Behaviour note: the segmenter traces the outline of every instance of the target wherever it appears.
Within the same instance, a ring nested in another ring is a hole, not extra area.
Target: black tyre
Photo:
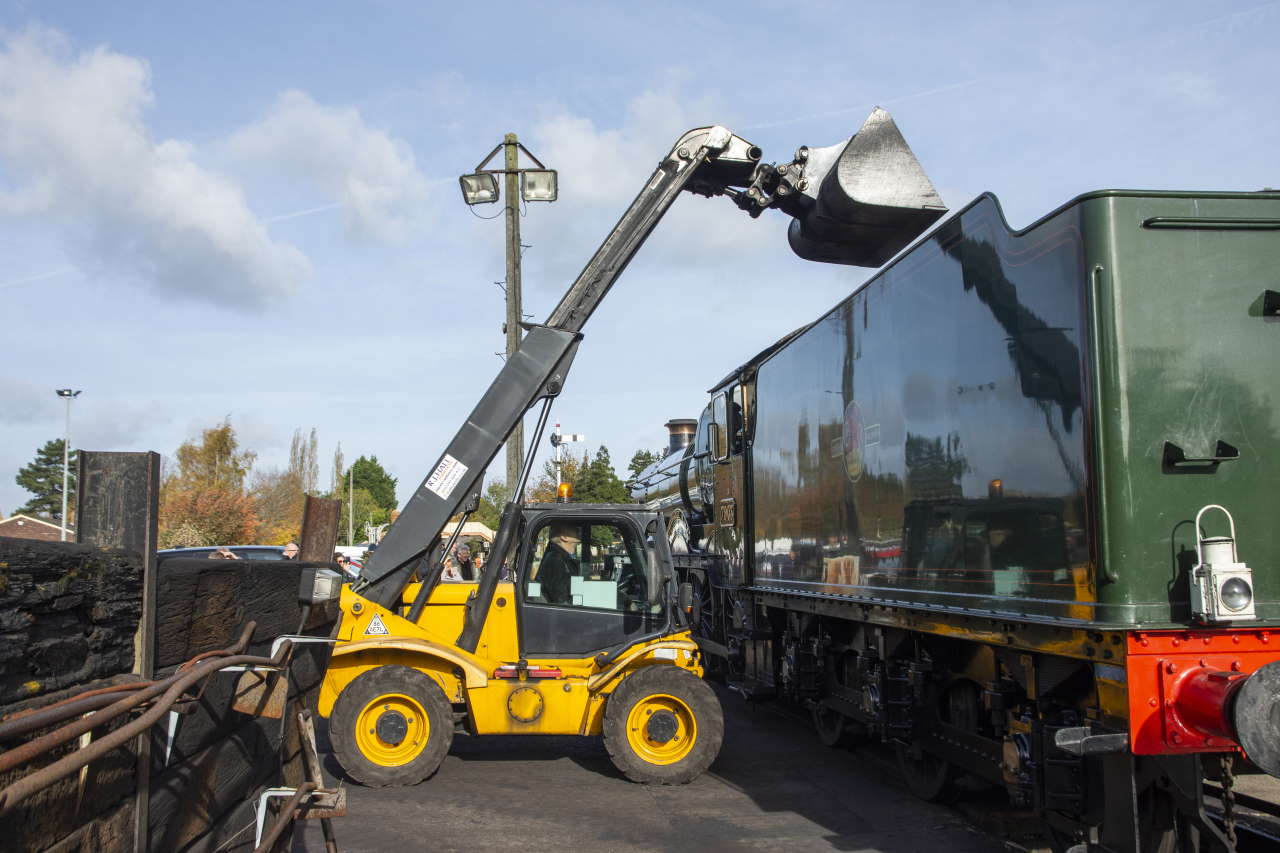
[[[722,743],[724,727],[722,708],[713,690],[695,675],[671,665],[651,665],[628,676],[610,696],[605,709],[603,725],[604,743],[614,765],[632,781],[650,784],[685,784],[703,773],[717,757]]]
[[[350,777],[363,785],[374,787],[415,784],[435,773],[450,749],[454,732],[451,707],[442,690],[430,677],[410,667],[393,665],[375,668],[357,677],[339,695],[329,721],[329,733],[335,756]]]

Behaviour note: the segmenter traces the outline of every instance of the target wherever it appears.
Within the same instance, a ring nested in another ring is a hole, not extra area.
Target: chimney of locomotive
[[[669,440],[667,456],[682,453],[693,440],[698,422],[694,419],[671,419],[665,425],[669,433]]]

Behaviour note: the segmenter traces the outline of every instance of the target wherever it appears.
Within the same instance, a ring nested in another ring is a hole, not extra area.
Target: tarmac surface
[[[725,711],[726,733],[722,753],[706,775],[681,787],[644,786],[627,781],[612,765],[599,738],[549,737],[456,737],[450,754],[434,777],[408,788],[365,788],[348,781],[348,815],[332,821],[339,849],[345,853],[372,851],[689,851],[880,851],[884,853],[992,853],[1008,849],[1003,841],[972,824],[956,810],[921,802],[908,793],[884,755],[822,746],[811,729],[769,705],[750,705],[739,696],[718,690]],[[294,853],[321,853],[325,849],[318,821],[303,821],[294,840]],[[341,781],[341,771],[322,738],[321,751],[326,774]]]

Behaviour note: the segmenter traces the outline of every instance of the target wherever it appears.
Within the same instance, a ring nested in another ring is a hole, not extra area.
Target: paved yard
[[[882,851],[886,853],[988,853],[1005,849],[1001,841],[975,828],[954,810],[922,803],[907,793],[883,758],[823,747],[807,728],[765,706],[752,709],[739,697],[721,692],[726,714],[726,738],[722,753],[710,772],[686,787],[652,787],[630,783],[614,769],[598,739],[458,736],[440,772],[424,783],[405,789],[369,789],[348,782],[349,816],[333,821],[339,846],[344,853],[368,851],[584,850],[597,851]],[[294,852],[323,853],[319,824],[308,822],[301,828]],[[324,755],[327,773],[339,772],[331,755]]]

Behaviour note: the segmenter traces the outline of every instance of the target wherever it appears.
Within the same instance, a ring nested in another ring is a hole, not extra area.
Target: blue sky
[[[227,416],[264,469],[284,463],[293,429],[317,427],[324,462],[338,441],[349,459],[375,453],[399,479],[406,500],[501,364],[502,220],[477,218],[462,204],[455,182],[511,130],[562,177],[558,203],[530,206],[524,219],[526,311],[542,320],[671,143],[688,127],[721,123],[764,148],[766,160],[787,161],[798,145],[828,146],[852,134],[876,103],[888,108],[951,208],[993,190],[1014,227],[1023,227],[1080,192],[1107,187],[1250,190],[1280,185],[1275,153],[1280,111],[1273,75],[1280,3],[840,3],[836,2],[443,4],[418,2],[318,3],[0,3],[0,309],[7,344],[0,379],[0,513],[26,501],[12,474],[64,426],[55,387],[84,388],[73,414],[73,445],[90,449],[174,451],[180,442]],[[567,430],[608,445],[619,470],[636,448],[661,446],[666,418],[697,415],[709,385],[785,332],[816,317],[862,282],[870,271],[808,264],[790,255],[780,213],[750,221],[726,201],[682,198],[593,320],[556,416]]]

